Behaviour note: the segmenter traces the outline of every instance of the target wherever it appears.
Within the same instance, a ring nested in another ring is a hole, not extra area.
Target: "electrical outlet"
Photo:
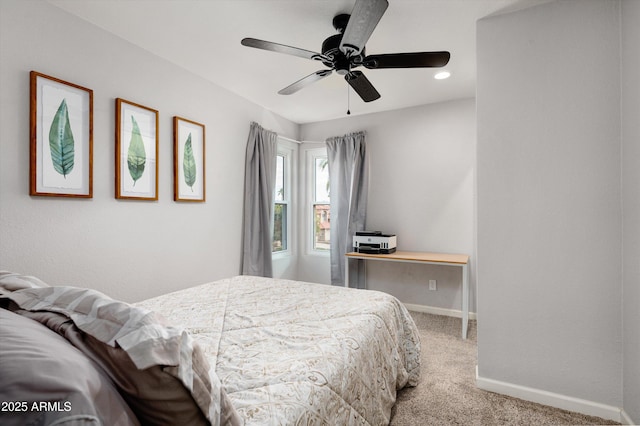
[[[429,280],[429,290],[433,290],[433,291],[437,290],[436,280]]]

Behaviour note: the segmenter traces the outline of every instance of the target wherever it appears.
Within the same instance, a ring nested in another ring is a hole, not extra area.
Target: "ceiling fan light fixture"
[[[434,75],[434,78],[438,80],[441,80],[449,78],[451,75],[451,73],[450,72],[446,70],[442,70]]]
[[[344,55],[340,54],[336,57],[335,62],[335,69],[337,74],[342,75],[344,76],[350,72],[351,66],[349,59]]]

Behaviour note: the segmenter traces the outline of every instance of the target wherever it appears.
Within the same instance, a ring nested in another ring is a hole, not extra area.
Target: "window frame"
[[[326,257],[330,255],[330,249],[318,249],[314,247],[315,227],[315,205],[321,205],[326,204],[330,205],[330,200],[315,200],[315,181],[316,177],[315,170],[316,159],[328,159],[326,147],[306,149],[306,156],[305,161],[306,169],[305,178],[306,182],[305,213],[304,223],[306,244],[305,245],[305,251],[307,255],[312,255]]]
[[[293,166],[293,160],[294,150],[285,146],[279,141],[276,156],[283,156],[283,201],[277,201],[275,195],[275,187],[274,190],[274,213],[271,224],[271,239],[273,240],[275,229],[275,210],[277,203],[286,206],[286,226],[283,232],[285,235],[283,239],[287,249],[275,251],[272,243],[272,258],[291,256],[293,252],[292,247],[293,240],[292,237],[292,225],[294,212],[292,212],[292,202],[294,189],[293,187],[292,174],[294,173]]]

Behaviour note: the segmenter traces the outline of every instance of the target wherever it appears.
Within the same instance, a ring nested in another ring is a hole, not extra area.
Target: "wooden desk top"
[[[346,257],[368,259],[391,260],[400,261],[437,263],[463,264],[467,264],[470,256],[462,254],[452,254],[440,253],[420,252],[398,251],[390,254],[372,254],[353,252],[346,253]]]

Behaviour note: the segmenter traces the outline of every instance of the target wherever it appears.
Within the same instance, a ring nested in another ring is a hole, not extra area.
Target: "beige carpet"
[[[391,426],[418,425],[477,425],[481,426],[504,425],[602,425],[620,424],[603,419],[557,409],[478,389],[475,384],[475,370],[477,362],[476,321],[470,321],[469,338],[465,341],[461,339],[461,320],[456,318],[411,312],[420,331],[422,347],[422,380],[416,388],[407,388],[400,391],[392,415]]]

